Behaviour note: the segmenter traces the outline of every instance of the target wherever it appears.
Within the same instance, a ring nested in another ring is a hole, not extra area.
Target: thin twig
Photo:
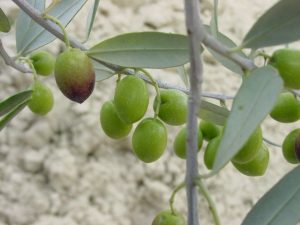
[[[195,185],[195,180],[198,176],[198,166],[197,157],[198,147],[198,136],[197,115],[199,108],[199,104],[201,100],[201,86],[203,79],[203,66],[202,61],[198,50],[200,45],[205,37],[204,28],[201,20],[199,14],[199,4],[197,0],[185,0],[185,17],[189,43],[190,63],[190,88],[188,108],[187,133],[187,148],[186,171],[186,189],[187,195],[188,217],[188,225],[199,225],[198,214],[198,210],[197,189]]]
[[[257,67],[255,66],[253,61],[241,56],[238,54],[230,51],[230,49],[217,40],[211,35],[206,33],[206,36],[203,41],[203,44],[208,47],[222,55],[230,59],[236,63],[241,66],[242,69],[246,71],[250,71]]]
[[[174,205],[175,197],[178,191],[185,187],[185,182],[183,182],[177,186],[172,193],[170,198],[169,201],[170,208],[172,213],[175,214],[176,214],[176,210],[174,209]]]
[[[196,180],[196,182],[199,188],[199,192],[201,192],[204,197],[207,201],[209,206],[209,208],[212,214],[215,225],[221,225],[220,218],[219,218],[217,210],[214,202],[209,193],[207,188],[205,186],[200,178]]]
[[[17,64],[8,54],[4,48],[2,42],[0,38],[0,54],[2,57],[4,61],[7,65],[12,67],[24,73],[31,73],[31,69],[28,68],[21,64]]]

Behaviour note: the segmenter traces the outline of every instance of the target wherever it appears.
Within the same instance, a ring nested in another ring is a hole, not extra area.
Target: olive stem
[[[175,215],[176,213],[176,212],[174,208],[175,195],[183,188],[185,187],[185,182],[183,182],[177,186],[173,191],[169,200],[169,203],[172,214]]]
[[[44,19],[47,19],[52,21],[60,27],[63,33],[64,37],[64,41],[66,45],[67,48],[69,49],[71,47],[69,38],[64,26],[61,23],[58,19],[45,13],[42,14],[42,15]]]
[[[221,225],[220,219],[217,211],[216,206],[213,200],[210,195],[209,191],[208,190],[204,184],[201,179],[198,179],[195,181],[199,189],[199,191],[204,197],[206,199],[209,206],[209,210],[210,210],[213,217],[213,218],[215,225]]]
[[[17,59],[24,61],[26,63],[27,63],[31,70],[33,75],[34,81],[35,82],[37,81],[38,77],[37,73],[32,62],[32,60],[26,57],[20,57]]]
[[[157,118],[159,113],[161,103],[161,99],[160,92],[157,82],[151,75],[149,72],[143,69],[137,69],[142,72],[150,79],[151,83],[154,87],[156,91],[156,93],[157,105],[155,109],[155,113],[154,118]]]

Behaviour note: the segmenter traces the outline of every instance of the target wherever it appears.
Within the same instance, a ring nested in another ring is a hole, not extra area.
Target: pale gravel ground
[[[173,155],[171,151],[174,135],[179,128],[168,127],[170,133],[168,150],[158,162],[146,165],[137,160],[131,152],[130,137],[120,141],[113,141],[106,137],[99,126],[99,110],[102,103],[113,96],[115,78],[98,83],[92,96],[82,105],[73,104],[61,95],[56,87],[53,78],[44,80],[52,87],[56,101],[54,110],[45,117],[37,117],[26,108],[0,135],[0,225],[98,225],[107,224],[130,225],[150,224],[155,214],[159,211],[168,207],[168,199],[174,186],[184,179],[185,163]],[[184,33],[183,5],[181,0],[166,0],[162,1],[146,0],[103,0],[101,4],[89,45],[106,38],[124,32],[156,29],[162,31]],[[224,224],[238,225],[254,203],[291,168],[282,158],[280,150],[270,146],[271,156],[271,163],[266,175],[260,178],[249,178],[240,174],[229,165],[218,175],[214,178],[207,180],[207,184],[217,205]],[[229,0],[220,2],[220,30],[237,42],[239,42],[258,16],[276,1],[272,0],[260,1],[240,1]],[[205,54],[205,73],[204,90],[233,94],[241,83],[238,77],[214,62],[209,55]],[[30,85],[31,78],[3,65],[0,60],[0,99]],[[268,118],[263,127],[265,136],[279,143],[290,130],[300,125],[279,125]],[[69,31],[80,40],[84,38],[84,19],[88,8],[85,8],[70,26]],[[171,83],[183,85],[178,77],[171,71],[153,71],[156,77],[167,79]],[[201,198],[200,205],[201,224],[213,224],[205,203]],[[185,213],[185,196],[182,190],[176,199],[176,208]],[[208,21],[213,0],[204,0],[203,8],[204,21]],[[17,12],[9,0],[1,0],[1,7],[13,15]],[[13,31],[10,36],[4,39],[5,46],[10,47],[10,52],[14,51]],[[49,49],[54,53],[58,52],[58,40]],[[202,154],[199,154],[199,159],[202,164]],[[149,106],[149,116],[153,112]],[[149,88],[151,92],[153,98],[153,90]]]

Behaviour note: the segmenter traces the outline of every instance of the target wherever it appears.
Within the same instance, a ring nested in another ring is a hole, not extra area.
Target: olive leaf
[[[254,70],[245,78],[233,102],[233,105],[225,126],[222,140],[218,149],[213,168],[214,171],[218,171],[229,162],[244,144],[259,125],[265,118],[271,110],[283,88],[283,82],[277,71],[272,66],[265,66]]]
[[[270,190],[261,198],[251,210],[243,221],[242,225],[251,225],[255,224],[264,225],[294,225],[300,222],[300,203],[300,165],[287,174]]]
[[[263,47],[271,46],[289,43],[300,39],[300,31],[299,27],[300,21],[300,0],[281,0],[268,10],[259,18],[246,35],[241,45],[244,48],[248,48],[257,49]]]
[[[26,90],[11,96],[4,100],[0,102],[0,117],[4,115],[12,110],[19,105],[26,101],[28,101],[32,94],[32,90]]]
[[[186,36],[177,34],[154,32],[138,32],[136,33],[132,33],[122,34],[103,41],[89,49],[87,53],[89,57],[106,62],[118,65],[123,67],[146,68],[166,68],[179,66],[189,62],[189,54],[188,41]]]
[[[50,33],[34,21],[25,13],[21,11],[17,19],[16,30],[16,42],[17,50],[19,54],[25,55],[36,49],[41,47],[53,41],[56,37]],[[65,1],[60,1],[51,7],[47,12],[50,15],[56,18],[61,22],[63,26],[67,26],[69,23],[82,7],[86,2],[88,0],[63,0]],[[45,7],[45,0],[28,0],[28,4],[29,3],[40,12],[44,11]]]
[[[1,8],[0,9],[0,32],[5,32],[5,33],[9,32],[11,27],[9,21],[7,17]]]
[[[212,122],[218,125],[224,126],[228,117],[230,113],[227,109],[206,101],[205,100],[201,100],[200,107],[198,114],[199,117],[204,120]]]
[[[2,118],[0,120],[0,131],[14,118],[17,114],[23,110],[28,103],[28,100],[24,102],[17,106],[11,111]]]
[[[94,3],[91,8],[89,12],[87,20],[87,24],[86,37],[84,42],[86,42],[89,38],[94,22],[96,15],[97,11],[100,1],[101,0],[94,0]]]
[[[93,65],[95,72],[96,80],[97,82],[100,81],[104,80],[109,78],[115,74],[115,72],[106,67],[100,63],[94,60],[92,60]]]

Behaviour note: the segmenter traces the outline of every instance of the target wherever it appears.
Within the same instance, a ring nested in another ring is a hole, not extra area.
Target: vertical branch
[[[188,225],[199,225],[198,216],[198,211],[197,190],[195,184],[195,180],[198,175],[198,164],[197,160],[198,144],[198,134],[197,115],[199,108],[199,104],[201,96],[201,88],[203,67],[202,62],[200,58],[200,45],[205,36],[203,26],[199,14],[199,9],[198,0],[185,0],[185,10],[186,24],[189,42],[190,60],[191,67],[190,74],[190,85],[191,83],[189,98],[189,109],[187,127],[188,131],[187,146],[188,151],[187,152],[186,169],[187,167],[186,178],[187,204],[188,206]]]

